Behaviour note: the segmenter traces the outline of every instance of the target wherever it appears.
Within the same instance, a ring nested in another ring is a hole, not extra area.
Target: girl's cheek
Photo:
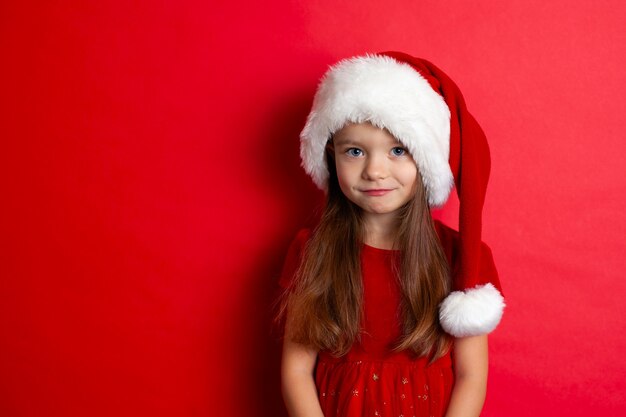
[[[350,175],[350,171],[348,167],[342,164],[337,164],[336,169],[337,175],[341,183],[348,176]]]

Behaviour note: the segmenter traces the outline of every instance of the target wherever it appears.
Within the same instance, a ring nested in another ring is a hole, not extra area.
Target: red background
[[[280,347],[270,332],[270,305],[286,248],[298,227],[312,222],[311,210],[322,198],[299,166],[297,142],[318,80],[329,64],[351,55],[394,49],[428,58],[456,80],[491,143],[493,166],[484,215],[484,239],[492,247],[508,303],[502,323],[490,337],[490,376],[484,416],[621,415],[626,410],[624,325],[626,204],[624,123],[626,88],[626,7],[623,2],[521,1],[442,1],[351,2],[326,0],[313,2],[136,1],[132,2],[2,2],[0,9],[0,179],[2,195],[0,230],[0,415],[7,416],[210,416],[279,415],[283,408],[278,384]],[[455,226],[455,200],[439,215]]]

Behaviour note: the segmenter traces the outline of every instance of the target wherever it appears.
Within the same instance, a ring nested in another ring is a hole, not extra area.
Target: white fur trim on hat
[[[461,337],[485,334],[489,333],[495,329],[499,323],[501,319],[505,305],[504,299],[496,287],[492,283],[488,283],[463,291],[453,291],[444,299],[440,306],[439,315],[440,322],[443,328],[447,333],[456,337]]]
[[[311,112],[300,135],[302,166],[320,189],[327,191],[328,171],[324,155],[326,143],[334,133],[348,123],[362,123],[367,121],[379,128],[386,129],[409,150],[420,171],[431,206],[441,206],[445,203],[454,184],[454,179],[448,162],[450,142],[450,112],[442,96],[435,91],[423,76],[409,65],[387,56],[366,54],[362,56],[345,59],[330,67],[321,80],[314,98]]]

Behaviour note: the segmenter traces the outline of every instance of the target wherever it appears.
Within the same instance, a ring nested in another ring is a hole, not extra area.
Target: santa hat
[[[321,80],[314,98],[312,109],[300,135],[302,166],[321,190],[327,191],[329,174],[325,159],[325,147],[331,136],[349,122],[356,123],[369,122],[379,128],[386,129],[409,150],[419,169],[431,208],[442,206],[447,200],[451,190],[455,183],[460,202],[459,217],[459,246],[460,268],[454,277],[453,290],[439,306],[440,323],[446,332],[457,337],[485,334],[495,329],[499,323],[505,306],[501,287],[496,274],[482,274],[496,277],[482,276],[481,260],[486,262],[481,237],[482,211],[490,170],[490,154],[485,135],[478,123],[468,111],[463,97],[458,87],[444,72],[428,61],[401,52],[389,51],[345,59],[330,67]]]

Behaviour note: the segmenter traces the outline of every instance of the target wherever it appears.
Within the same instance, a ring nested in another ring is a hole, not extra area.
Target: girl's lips
[[[370,196],[382,196],[393,190],[387,189],[380,189],[378,190],[363,190],[364,193]]]

